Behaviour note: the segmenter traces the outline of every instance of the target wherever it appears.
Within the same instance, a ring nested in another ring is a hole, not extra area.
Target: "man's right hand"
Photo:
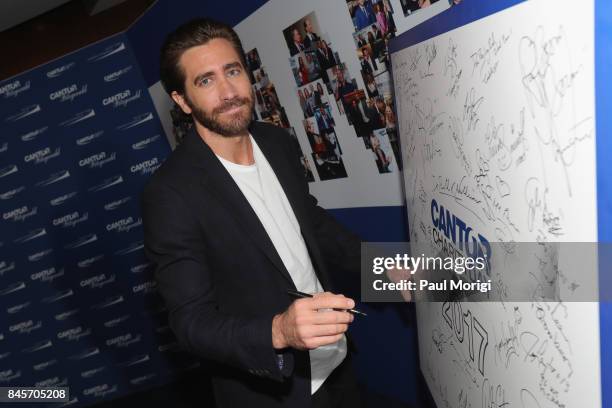
[[[342,295],[338,295],[327,292],[314,294],[312,298],[303,298],[295,300],[286,311],[275,316],[272,323],[272,339],[274,348],[279,349],[290,347],[302,350],[314,349],[320,346],[334,343],[340,340],[348,328],[348,324],[353,321],[354,317],[349,311],[327,310],[318,309],[352,309],[356,305],[353,300]]]

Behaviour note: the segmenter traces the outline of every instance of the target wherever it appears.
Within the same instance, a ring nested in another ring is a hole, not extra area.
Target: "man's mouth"
[[[238,112],[246,103],[245,101],[237,100],[235,100],[217,109],[217,113],[220,114],[228,113],[230,114]]]
[[[222,113],[231,114],[236,113],[241,110],[241,109],[243,105],[241,104],[239,105],[234,105],[228,108],[223,109],[221,112]]]

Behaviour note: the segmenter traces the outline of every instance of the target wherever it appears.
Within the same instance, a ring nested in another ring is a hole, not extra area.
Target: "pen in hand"
[[[288,288],[287,293],[290,295],[300,298],[312,298],[313,296],[312,294],[304,293],[305,292],[296,291],[289,289]],[[342,309],[345,310],[351,313],[360,315],[365,316],[367,316],[367,314],[363,312],[359,311],[355,309]]]

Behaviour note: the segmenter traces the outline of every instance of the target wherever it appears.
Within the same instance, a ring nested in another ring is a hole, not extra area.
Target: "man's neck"
[[[220,135],[195,122],[196,130],[201,139],[207,144],[216,155],[234,163],[242,165],[250,165],[254,164],[253,150],[248,130],[236,136],[228,137]]]

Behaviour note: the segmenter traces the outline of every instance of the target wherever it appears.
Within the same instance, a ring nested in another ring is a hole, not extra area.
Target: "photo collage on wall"
[[[330,39],[322,35],[315,13],[310,13],[283,30],[284,35],[289,51],[289,64],[296,83],[295,92],[300,104],[303,115],[303,124],[312,152],[312,158],[320,179],[325,180],[345,178],[347,174],[342,157],[342,149],[335,130],[336,126],[331,107],[333,92],[332,80],[334,69],[340,65],[339,55],[333,51]]]
[[[297,136],[294,129],[290,125],[284,107],[281,106],[274,84],[270,80],[265,69],[262,65],[258,51],[254,48],[246,53],[247,64],[250,78],[254,92],[255,98],[255,102],[254,119],[270,123],[288,130],[289,134],[297,140]],[[300,161],[307,181],[311,182],[315,180],[308,158],[303,153],[300,146]]]
[[[313,152],[312,156],[321,180],[347,177],[342,158],[341,137],[335,131],[335,123],[329,103],[335,103],[341,115],[346,115],[348,122],[354,129],[357,137],[362,138],[365,149],[369,149],[380,173],[397,172],[400,155],[391,87],[391,78],[387,68],[388,53],[387,48],[388,41],[396,31],[391,9],[387,2],[363,1],[363,7],[373,11],[363,18],[354,14],[353,6],[362,6],[356,1],[347,2],[353,21],[360,27],[354,35],[357,53],[361,66],[360,70],[366,89],[359,88],[355,79],[333,49],[333,44],[327,36],[321,32],[316,15],[313,11],[285,28],[283,32],[290,54],[289,62],[296,84],[296,92],[304,116],[303,125]]]

